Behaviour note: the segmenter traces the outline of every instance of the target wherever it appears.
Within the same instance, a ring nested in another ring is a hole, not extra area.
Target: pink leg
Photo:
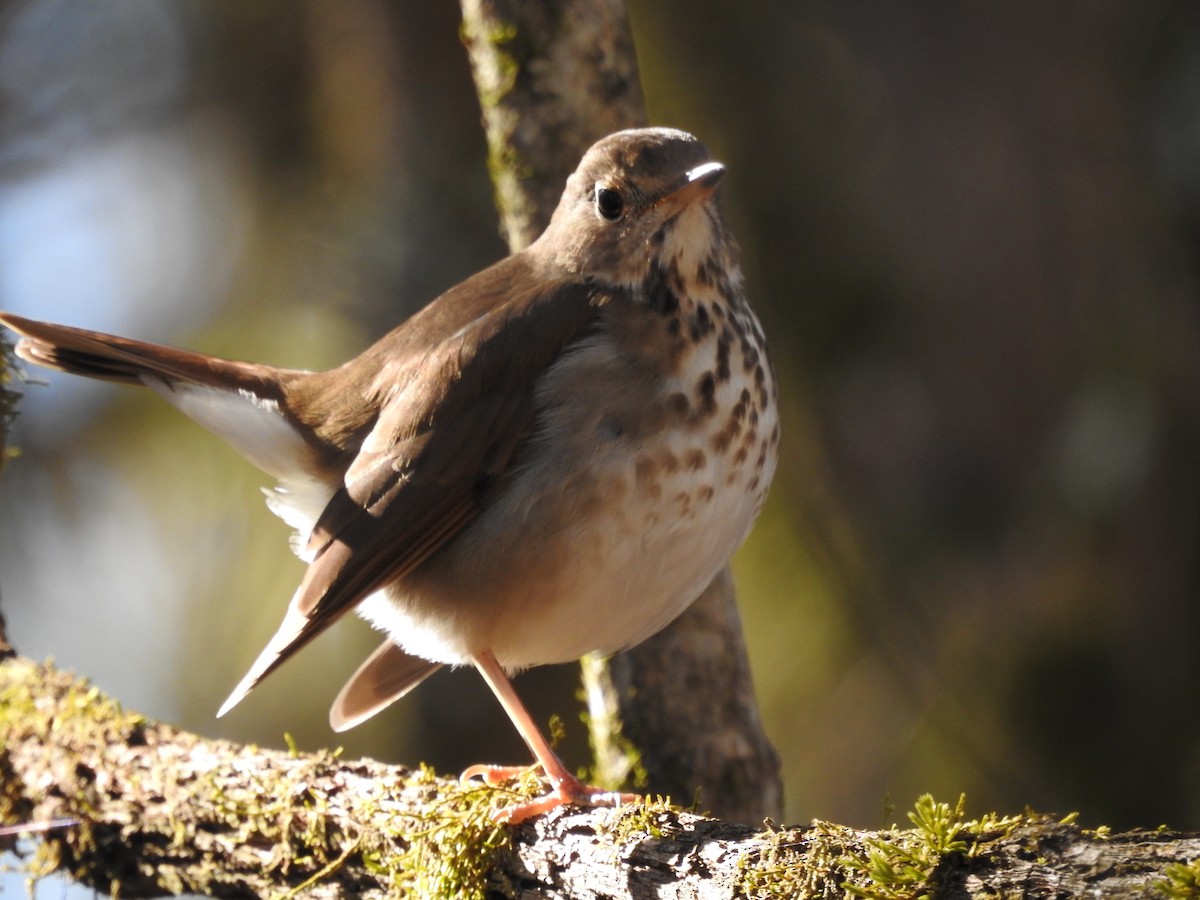
[[[508,807],[495,814],[497,821],[517,823],[562,805],[613,806],[637,800],[637,795],[608,792],[583,784],[569,772],[550,746],[517,695],[510,681],[493,654],[487,651],[474,657],[473,662],[494,693],[551,783],[552,791],[534,800]],[[463,780],[481,775],[486,783],[495,784],[521,773],[526,769],[477,765],[463,772]]]

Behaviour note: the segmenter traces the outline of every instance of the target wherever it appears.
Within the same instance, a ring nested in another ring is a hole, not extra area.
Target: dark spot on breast
[[[718,284],[718,289],[724,300],[732,307],[741,307],[745,305],[745,299],[733,286],[727,278],[721,278]]]
[[[714,435],[711,441],[712,448],[719,454],[724,454],[743,430],[743,424],[746,419],[749,406],[749,397],[746,391],[732,409],[728,420],[722,429]]]
[[[651,266],[650,271],[643,283],[643,291],[645,295],[647,308],[664,315],[669,315],[675,313],[679,310],[680,304],[678,295],[671,285],[673,275],[657,264]]]
[[[664,221],[662,225],[655,234],[656,242],[661,245],[674,229],[676,224],[676,220],[672,218]]]
[[[697,387],[700,409],[702,415],[710,415],[716,412],[716,381],[714,373],[708,371],[699,380]]]
[[[760,347],[765,347],[766,343],[765,336],[762,330],[761,325],[756,319],[751,319],[750,325],[755,343]]]
[[[697,471],[705,466],[706,462],[706,456],[702,450],[697,449],[693,449],[684,454],[683,463],[686,468],[690,470]]]
[[[690,405],[687,397],[681,392],[675,392],[668,397],[666,403],[669,413],[677,417],[682,418],[686,416],[689,411]]]
[[[691,318],[690,328],[690,332],[692,340],[698,342],[704,337],[714,330],[714,326],[710,317],[708,309],[706,305],[702,303],[697,303],[696,308]]]
[[[701,502],[710,502],[714,496],[714,488],[709,485],[703,485],[698,488],[696,495],[697,499]]]
[[[756,347],[743,345],[743,361],[744,371],[749,372],[759,365],[760,355]]]
[[[767,452],[768,450],[767,444],[765,441],[761,446],[759,454],[756,463],[756,470],[760,471],[765,468]]]
[[[718,340],[716,358],[716,377],[718,381],[723,383],[729,380],[731,376],[730,363],[730,357],[731,349],[730,342],[723,333]]]
[[[745,325],[742,317],[737,315],[730,316],[730,326],[735,337],[742,342],[743,349],[745,345],[746,333]]]
[[[760,408],[764,409],[768,407],[771,398],[764,383],[756,383],[756,390],[759,409]]]

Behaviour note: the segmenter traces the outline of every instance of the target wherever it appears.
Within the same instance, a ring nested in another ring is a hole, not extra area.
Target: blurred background
[[[767,513],[734,564],[760,703],[783,760],[789,820],[883,826],[925,790],[951,802],[965,790],[969,809],[1080,811],[1084,825],[1200,827],[1200,8],[1183,2],[981,3],[765,2],[630,0],[651,120],[695,131],[729,167],[723,198],[785,388],[784,454]],[[503,255],[456,4],[380,2],[10,0],[0,4],[0,309],[230,356],[314,369],[341,362],[452,284]],[[21,451],[0,480],[0,588],[11,637],[22,653],[84,672],[128,706],[201,733],[280,746],[287,731],[303,749],[327,747],[454,772],[475,761],[524,763],[528,754],[474,672],[443,673],[371,723],[342,736],[327,730],[328,704],[377,639],[362,622],[346,621],[267,681],[223,721],[212,714],[272,633],[303,570],[258,490],[266,477],[148,393],[50,375],[31,370],[14,441]],[[574,666],[527,673],[517,685],[543,721],[556,711],[569,727],[568,762],[587,762]]]

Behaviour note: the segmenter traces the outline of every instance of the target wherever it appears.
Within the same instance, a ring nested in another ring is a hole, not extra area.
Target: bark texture
[[[689,611],[655,638],[611,659],[589,659],[583,666],[592,733],[601,780],[613,786],[641,787],[686,801],[697,798],[701,806],[734,821],[751,822],[782,815],[782,788],[778,759],[758,716],[731,576],[727,566]],[[513,251],[530,243],[546,225],[570,173],[592,142],[614,131],[646,124],[632,34],[622,0],[537,0],[463,0],[463,31],[482,108],[502,229]],[[644,782],[629,778],[633,773],[644,774]]]
[[[780,816],[783,804],[778,758],[759,719],[736,603],[732,575],[727,565],[680,621],[628,652],[609,660],[591,656],[582,663],[597,768],[613,783],[644,782],[652,791],[707,810],[727,821],[753,823]]]
[[[490,155],[490,167],[504,234],[513,251],[523,248],[542,232],[558,201],[566,178],[592,143],[607,134],[646,123],[632,35],[622,0],[462,0],[464,42],[467,48],[481,106]]]
[[[1112,835],[1033,815],[966,822],[946,805],[927,803],[914,828],[870,833],[819,822],[805,828],[763,830],[706,818],[656,802],[615,810],[561,811],[512,830],[493,826],[487,813],[511,799],[502,793],[367,760],[342,762],[334,754],[304,755],[206,740],[125,711],[88,684],[49,667],[14,656],[0,663],[0,822],[0,842],[22,829],[38,834],[41,842],[31,864],[40,872],[61,871],[101,891],[143,898],[187,891],[215,896],[384,897],[633,898],[846,897],[902,898],[928,893],[955,898],[1011,896],[1042,898],[1179,896],[1199,878],[1200,836],[1159,831]]]

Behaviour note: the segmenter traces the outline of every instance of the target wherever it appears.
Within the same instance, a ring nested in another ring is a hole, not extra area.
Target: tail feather
[[[148,376],[169,382],[182,381],[201,385],[245,390],[262,399],[279,400],[281,395],[279,384],[289,374],[284,370],[259,364],[227,360],[166,346],[73,327],[42,322],[7,313],[0,313],[0,323],[22,336],[15,349],[19,356],[37,365],[73,374],[127,383],[143,383]]]
[[[330,725],[335,732],[342,732],[356,726],[406,694],[439,669],[442,665],[408,654],[387,638],[358,669],[341,690],[330,711]]]
[[[226,360],[184,350],[93,331],[32,320],[8,313],[0,313],[0,323],[23,336],[14,349],[20,357],[36,365],[92,378],[147,386],[189,417],[223,438],[259,468],[293,486],[307,484],[314,476],[314,455],[309,433],[299,427],[287,404],[287,386],[299,383],[307,373],[253,363]]]

